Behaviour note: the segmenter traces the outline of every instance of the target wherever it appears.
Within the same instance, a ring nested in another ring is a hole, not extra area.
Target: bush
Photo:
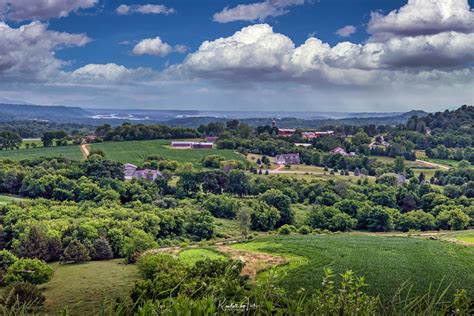
[[[99,238],[94,241],[93,248],[91,252],[91,256],[93,260],[103,260],[112,259],[113,257],[113,252],[111,247],[107,239],[103,237]]]
[[[26,282],[18,282],[20,283],[15,283],[6,288],[3,294],[1,301],[2,304],[8,307],[28,305],[30,307],[35,307],[43,305],[45,298],[41,291],[38,287],[33,284]]]
[[[352,229],[356,225],[356,220],[352,219],[348,214],[343,213],[334,207],[324,206],[319,206],[312,209],[308,216],[307,221],[309,225],[313,228],[327,229],[331,231],[347,231]]]
[[[0,271],[5,272],[6,272],[9,267],[18,260],[18,258],[8,250],[1,250],[0,253]]]
[[[65,249],[63,254],[60,259],[61,262],[66,263],[77,263],[91,260],[89,250],[79,241],[75,239],[74,238]]]
[[[295,231],[295,227],[291,225],[286,224],[282,226],[278,229],[278,234],[283,235],[288,235]]]
[[[48,282],[52,278],[53,274],[53,269],[45,262],[41,260],[37,259],[19,259],[14,263],[7,269],[7,273],[5,278],[5,282],[9,284],[17,282],[28,282],[34,284],[40,284]]]
[[[260,195],[260,200],[261,200],[271,206],[275,207],[280,213],[280,218],[276,225],[279,226],[286,224],[292,224],[294,221],[294,213],[291,207],[291,199],[286,195],[279,190],[271,189]]]
[[[444,210],[437,216],[436,221],[436,226],[441,229],[462,230],[466,228],[469,224],[470,220],[469,216],[459,209],[454,209],[450,210]]]
[[[397,225],[397,229],[402,231],[417,230],[421,230],[423,231],[433,229],[435,226],[435,219],[433,215],[420,210],[412,211],[401,215],[398,221]]]
[[[311,233],[311,228],[309,226],[305,225],[301,226],[298,230],[298,233],[303,235],[307,235],[307,234]]]
[[[125,256],[130,263],[135,262],[140,254],[146,250],[153,248],[158,246],[153,237],[141,230],[133,230],[130,236],[125,238],[121,255]]]

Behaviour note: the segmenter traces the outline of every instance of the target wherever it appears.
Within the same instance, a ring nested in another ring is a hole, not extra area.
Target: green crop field
[[[90,147],[92,150],[97,149],[103,151],[108,159],[115,160],[124,163],[129,163],[138,164],[142,163],[147,156],[152,155],[158,155],[163,157],[166,159],[175,160],[179,162],[183,162],[198,163],[204,156],[211,155],[220,155],[229,160],[245,160],[242,156],[231,150],[207,149],[173,149],[169,147],[171,140],[148,140],[146,141],[109,142],[91,144]]]
[[[62,156],[71,159],[75,160],[79,160],[83,158],[81,151],[79,146],[69,145],[71,146],[49,147],[33,148],[27,149],[23,149],[4,151],[0,151],[0,159],[10,159],[16,161],[24,160],[29,159],[34,159],[44,157],[58,157]]]
[[[295,293],[299,288],[314,289],[320,285],[323,275],[323,268],[330,267],[338,274],[350,269],[360,276],[364,276],[369,286],[366,291],[375,295],[379,294],[385,299],[391,298],[395,292],[405,281],[413,285],[412,294],[426,293],[431,282],[436,288],[442,281],[445,288],[452,282],[451,289],[462,288],[468,290],[470,295],[474,295],[474,248],[441,241],[417,239],[408,237],[389,237],[349,234],[338,234],[336,235],[277,236],[266,237],[250,242],[232,246],[243,250],[272,253],[286,257],[290,260],[290,265],[279,268],[286,272],[281,285],[291,293]]]
[[[109,300],[126,297],[133,286],[134,282],[140,279],[137,267],[137,265],[125,264],[123,259],[117,259],[108,261],[96,261],[79,264],[61,265],[57,263],[51,264],[55,271],[53,278],[50,282],[44,285],[46,301],[44,306],[41,312],[52,315],[59,314],[60,309],[67,305],[72,315],[92,315],[94,311],[97,312],[101,304],[105,300]]]

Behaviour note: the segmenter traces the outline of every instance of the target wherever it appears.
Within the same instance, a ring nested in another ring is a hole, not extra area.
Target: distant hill
[[[428,113],[421,111],[412,111],[405,113],[394,112],[390,113],[376,112],[347,113],[337,112],[256,112],[220,111],[180,110],[107,109],[84,109],[80,107],[56,106],[45,106],[21,104],[0,104],[0,122],[13,121],[24,121],[33,120],[60,123],[78,123],[90,125],[100,125],[105,124],[118,125],[126,122],[148,124],[162,124],[171,126],[190,127],[197,127],[202,124],[207,124],[211,122],[225,122],[231,118],[235,118],[252,126],[269,125],[274,116],[277,120],[280,127],[314,128],[326,125],[343,125],[386,124],[390,125],[403,124],[412,116],[425,117]]]
[[[68,121],[76,121],[91,115],[89,112],[79,107],[55,106],[44,106],[20,104],[0,104],[0,121],[23,120],[38,120],[57,121],[61,122]]]

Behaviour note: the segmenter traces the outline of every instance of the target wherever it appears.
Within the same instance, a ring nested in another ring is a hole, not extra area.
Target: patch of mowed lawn
[[[296,257],[301,258],[300,263],[289,267],[281,267],[286,270],[281,284],[290,293],[294,293],[301,288],[313,290],[320,286],[324,274],[323,269],[330,266],[338,275],[352,269],[358,276],[364,276],[368,285],[366,291],[371,294],[376,295],[380,294],[382,298],[390,299],[405,282],[412,284],[411,295],[426,294],[431,282],[435,289],[442,282],[444,288],[451,284],[450,293],[457,289],[465,289],[474,297],[474,248],[440,241],[418,239],[406,237],[391,237],[345,234],[336,235],[276,236],[262,238],[252,242],[235,245],[234,247],[245,250],[265,252],[280,255],[287,258]]]
[[[136,265],[124,263],[124,259],[116,259],[107,261],[95,261],[78,264],[71,264],[61,265],[57,263],[51,264],[55,271],[52,280],[44,285],[46,300],[44,307],[39,312],[52,315],[58,314],[66,305],[73,315],[91,315],[99,311],[101,304],[106,300],[112,300],[116,298],[122,298],[126,297],[136,281],[140,279],[139,273]]]
[[[42,147],[26,149],[10,150],[4,150],[0,151],[0,159],[10,159],[15,161],[35,159],[45,157],[49,158],[56,157],[64,157],[73,160],[79,160],[83,159],[83,157],[79,146],[70,145],[66,146]]]
[[[212,249],[200,248],[194,248],[196,249],[190,248],[192,249],[186,249],[180,252],[179,255],[179,259],[180,259],[184,262],[191,265],[195,264],[197,261],[206,260],[217,260],[221,259],[223,260],[227,259],[227,257],[220,253]]]
[[[89,148],[93,149],[102,150],[108,159],[115,160],[124,163],[141,164],[149,155],[159,155],[166,159],[173,160],[184,163],[188,162],[195,164],[200,162],[203,157],[210,155],[220,155],[224,157],[228,160],[245,160],[245,158],[231,150],[211,149],[174,149],[169,146],[172,140],[145,140],[141,141],[108,142],[91,144]]]

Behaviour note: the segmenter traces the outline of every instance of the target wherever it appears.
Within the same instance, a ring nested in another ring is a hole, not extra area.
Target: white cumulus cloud
[[[66,17],[72,12],[82,9],[86,9],[94,7],[98,2],[98,0],[0,0],[0,18],[4,18],[6,20],[13,20],[17,21],[39,19],[45,19],[57,17]]]
[[[213,17],[214,21],[221,23],[226,23],[236,21],[262,21],[269,17],[274,17],[283,15],[288,13],[287,7],[305,4],[305,0],[267,0],[262,2],[247,4],[241,4],[231,8],[229,7],[224,8],[221,12],[216,13]]]
[[[168,55],[173,52],[183,53],[187,51],[187,47],[183,45],[176,45],[173,47],[167,43],[163,42],[159,36],[155,38],[143,39],[138,44],[136,44],[132,51],[133,54],[138,56],[143,55],[153,55],[163,57]]]
[[[336,34],[342,37],[349,37],[353,34],[357,32],[357,28],[354,26],[352,25],[348,25],[336,31]]]
[[[385,33],[391,35],[407,36],[428,35],[451,31],[463,33],[470,33],[474,31],[474,13],[470,8],[467,0],[409,0],[407,4],[399,9],[391,12],[386,16],[378,12],[373,12],[371,20],[368,26],[368,31],[373,34]]]
[[[137,13],[144,14],[160,14],[167,15],[175,13],[175,11],[173,8],[169,8],[163,5],[148,4],[142,5],[127,5],[123,4],[116,8],[116,10],[117,14],[121,15],[125,15]]]
[[[145,68],[130,69],[122,65],[118,65],[114,63],[107,64],[89,64],[77,69],[70,74],[73,81],[90,83],[91,82],[98,83],[117,82],[115,83],[123,82],[127,82],[129,83],[136,80],[140,81],[144,81],[153,77],[154,73],[151,69]]]
[[[12,28],[4,22],[0,22],[0,78],[4,81],[6,77],[11,80],[31,81],[40,80],[48,80],[57,74],[65,62],[57,59],[54,52],[59,49],[66,47],[81,46],[86,44],[91,40],[84,34],[74,34],[59,32],[48,30],[47,25],[37,21],[16,28]]]

